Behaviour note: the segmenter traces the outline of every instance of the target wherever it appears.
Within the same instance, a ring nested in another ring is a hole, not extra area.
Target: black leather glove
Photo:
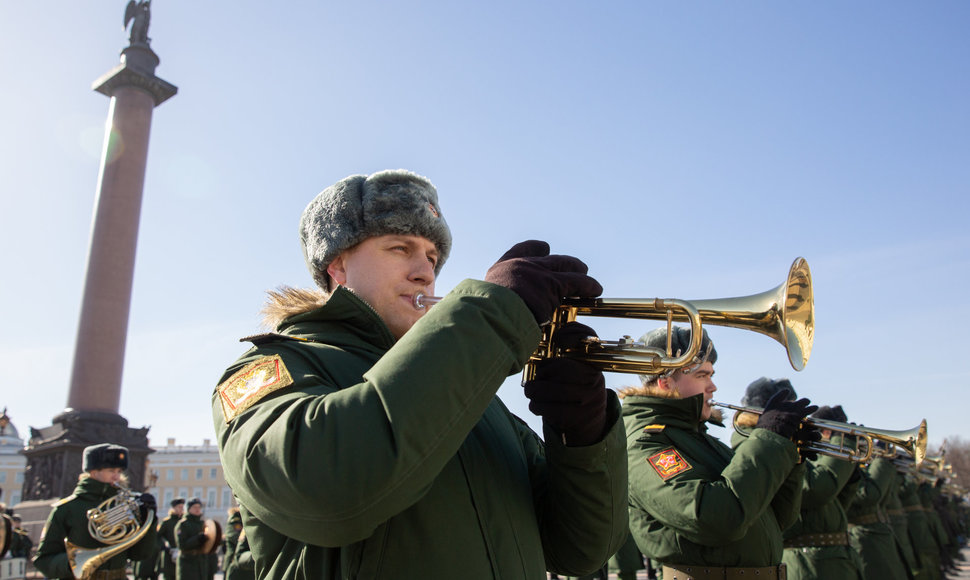
[[[515,244],[486,272],[485,281],[503,286],[516,292],[525,303],[539,324],[547,323],[563,297],[596,297],[602,293],[602,287],[596,280],[587,275],[588,268],[582,261],[572,256],[560,255],[551,255],[548,242],[531,240]]]
[[[802,423],[792,438],[798,448],[798,452],[803,459],[813,461],[818,460],[818,453],[807,447],[811,444],[821,440],[821,432],[814,425],[810,425],[806,423]]]
[[[818,407],[810,404],[809,399],[803,398],[796,401],[787,401],[792,392],[786,388],[774,394],[767,402],[763,412],[756,425],[757,428],[762,428],[776,433],[786,438],[793,438],[799,431],[802,422],[808,415],[816,411]]]
[[[155,517],[157,510],[157,503],[154,495],[147,493],[142,493],[138,496],[138,500],[140,511],[141,522],[145,523],[148,513],[152,513]]]
[[[606,426],[607,394],[603,373],[587,363],[567,358],[552,358],[535,363],[535,379],[524,383],[524,394],[530,399],[529,410],[535,414],[543,417],[544,422],[562,434],[564,442],[569,446],[584,446],[600,441]],[[564,326],[556,333],[556,345],[568,348],[578,347],[583,338],[597,336],[590,327],[572,321]]]

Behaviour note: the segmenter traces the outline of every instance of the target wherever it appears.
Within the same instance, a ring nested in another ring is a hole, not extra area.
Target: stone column
[[[129,447],[129,483],[134,490],[143,490],[147,455],[153,451],[148,446],[148,428],[129,428],[127,420],[118,413],[139,221],[153,108],[177,93],[176,87],[154,75],[159,60],[148,44],[146,22],[121,54],[121,62],[94,83],[93,89],[111,98],[97,190],[86,277],[71,380],[66,409],[53,419],[53,425],[40,429],[31,428],[31,438],[24,453],[28,458],[22,499],[40,503],[72,493],[81,466],[82,450],[89,445],[108,442]]]

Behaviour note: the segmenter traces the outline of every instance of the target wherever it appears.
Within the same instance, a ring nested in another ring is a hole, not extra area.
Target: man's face
[[[713,408],[708,404],[717,388],[712,379],[714,372],[712,363],[705,362],[691,372],[686,373],[682,370],[678,370],[669,377],[659,379],[658,384],[663,388],[668,388],[680,394],[681,398],[685,398],[704,393],[704,404],[701,418],[703,422],[709,419]]]
[[[107,468],[91,470],[89,473],[92,478],[102,483],[117,484],[121,477],[123,470],[120,468],[115,467],[113,468]]]
[[[177,505],[173,507],[173,513],[178,516],[182,516],[184,512],[184,504],[177,504]]]
[[[202,514],[203,508],[201,504],[197,503],[192,505],[189,509],[189,513],[192,515],[196,516],[200,516]]]
[[[420,236],[398,235],[385,235],[369,238],[338,256],[328,267],[328,272],[334,281],[352,291],[371,306],[383,320],[395,338],[401,338],[426,311],[414,308],[414,297],[418,292],[431,296],[434,292],[434,269],[438,259],[437,247],[429,240]]]

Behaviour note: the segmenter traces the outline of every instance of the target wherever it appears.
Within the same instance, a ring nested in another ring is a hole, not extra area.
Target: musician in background
[[[785,546],[783,561],[788,566],[788,580],[861,580],[859,556],[849,543],[846,507],[854,498],[861,474],[855,463],[846,459],[824,455],[808,462],[803,485],[801,512],[798,521],[784,532]],[[845,423],[847,418],[841,406],[823,406],[813,414],[813,418]],[[822,428],[822,439],[834,445],[840,444],[843,435]],[[846,446],[854,450],[854,442],[846,441]]]
[[[206,538],[204,531],[205,525],[201,517],[203,512],[203,506],[200,498],[191,498],[187,503],[187,511],[176,525],[175,532],[177,545],[179,552],[176,571],[177,580],[205,580],[208,576],[208,558],[203,548]]]
[[[21,527],[22,519],[17,513],[10,516],[12,525],[12,535],[10,539],[9,554],[10,558],[29,558],[33,547],[33,543],[27,531]]]
[[[624,419],[626,424],[630,473],[630,530],[642,552],[663,564],[663,580],[694,578],[779,578],[782,553],[782,530],[798,516],[804,467],[800,463],[800,453],[793,440],[812,441],[818,437],[813,427],[801,425],[804,418],[816,408],[806,399],[788,401],[788,391],[780,391],[770,398],[747,440],[734,451],[707,433],[707,421],[721,426],[720,411],[709,405],[716,389],[713,378],[717,353],[705,330],[698,357],[689,366],[664,374],[641,375],[642,386],[622,389]],[[690,330],[674,326],[670,347],[677,357],[690,345]],[[665,350],[667,343],[666,327],[649,332],[641,340],[648,346]]]
[[[175,527],[184,514],[185,498],[179,497],[171,500],[168,515],[160,522],[158,530],[159,536],[162,546],[162,571],[164,576],[164,580],[176,580],[176,565],[178,554],[177,540],[175,534]]]
[[[74,578],[66,549],[64,539],[84,550],[92,550],[109,546],[92,536],[89,530],[88,510],[98,508],[106,501],[118,495],[127,484],[127,477],[122,473],[128,468],[129,450],[122,446],[106,443],[87,447],[83,452],[83,469],[73,494],[55,503],[43,530],[33,562],[34,566],[48,578]],[[150,528],[141,539],[114,556],[98,568],[96,578],[100,580],[125,579],[128,560],[140,560],[152,557],[157,540],[157,533],[153,518]],[[156,507],[155,498],[150,494],[145,493],[138,496],[139,508],[139,524],[144,525],[149,515],[154,518]]]
[[[602,372],[582,361],[560,358],[538,362],[534,379],[523,385],[532,412],[543,418],[544,442],[495,396],[507,377],[520,372],[540,341],[540,324],[548,321],[565,296],[594,297],[603,291],[579,259],[551,254],[546,242],[528,241],[515,245],[479,280],[463,280],[439,303],[425,310],[414,307],[416,295],[434,293],[435,280],[451,249],[451,233],[438,202],[437,189],[425,178],[401,169],[348,177],[321,192],[306,208],[300,222],[301,245],[317,290],[283,289],[270,295],[273,333],[250,337],[255,346],[228,369],[212,395],[213,417],[226,479],[238,499],[260,578],[540,578],[548,570],[578,576],[598,569],[620,546],[627,532],[627,472],[618,398],[606,387]],[[561,332],[577,344],[593,331],[573,323]],[[566,226],[561,233],[580,244],[583,226]]]
[[[886,510],[896,473],[896,467],[892,461],[884,457],[877,457],[869,464],[858,468],[862,473],[855,494],[855,499],[847,509],[849,538],[851,546],[859,553],[861,560],[861,569],[864,580],[913,580],[895,539],[891,521]]]
[[[740,406],[753,409],[763,409],[771,397],[783,390],[790,392],[787,397],[789,401],[797,400],[797,394],[789,379],[785,378],[773,379],[766,377],[760,377],[748,385],[740,402]],[[755,428],[760,417],[759,413],[746,411],[736,411],[733,422],[743,430],[750,430]],[[731,446],[736,449],[739,445],[748,439],[736,430],[732,428],[731,439]]]

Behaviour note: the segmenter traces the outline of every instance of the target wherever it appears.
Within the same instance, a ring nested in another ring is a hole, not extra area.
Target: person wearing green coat
[[[184,514],[185,498],[178,497],[171,500],[168,515],[159,523],[158,532],[162,551],[160,557],[164,580],[176,580],[176,565],[178,557],[178,548],[175,533],[175,527]]]
[[[767,402],[764,412],[745,441],[734,451],[707,433],[706,422],[720,425],[720,413],[710,405],[716,386],[712,380],[717,354],[705,330],[701,343],[700,356],[685,368],[659,375],[641,375],[642,386],[622,389],[624,419],[627,433],[630,474],[630,529],[642,553],[662,563],[663,579],[759,577],[777,579],[785,573],[780,567],[782,554],[782,530],[798,516],[803,470],[794,439],[809,441],[817,437],[813,427],[801,425],[803,418],[816,409],[805,399],[788,401],[789,390],[780,390]],[[670,342],[670,352],[685,352],[691,340],[689,330],[674,326]],[[640,340],[645,346],[667,349],[666,327],[649,332]]]
[[[919,580],[942,580],[942,565],[938,545],[934,539],[927,515],[919,497],[917,475],[905,474],[900,484],[899,491],[900,500],[907,516],[907,522],[910,539],[920,564]]]
[[[543,439],[512,413],[495,394],[506,378],[521,371],[539,344],[542,328],[566,296],[595,297],[603,290],[577,257],[550,254],[549,244],[533,240],[516,244],[489,269],[484,280],[462,280],[439,301],[420,299],[434,294],[436,278],[451,249],[451,237],[432,182],[409,171],[395,170],[348,177],[325,189],[306,207],[299,226],[304,256],[318,290],[282,289],[271,293],[268,311],[272,332],[248,338],[255,346],[228,368],[212,395],[213,418],[226,479],[237,499],[259,578],[392,578],[545,579],[547,571],[580,576],[598,569],[619,549],[627,530],[627,469],[619,402],[597,368],[565,356],[538,360],[523,389],[531,411],[543,419]],[[593,332],[572,322],[556,329],[556,346],[575,348]]]
[[[904,561],[897,546],[892,525],[884,506],[893,487],[892,483],[896,474],[896,467],[892,461],[884,457],[877,457],[868,466],[860,467],[861,475],[859,485],[855,492],[855,498],[847,512],[850,545],[859,553],[862,565],[861,570],[864,580],[913,580],[908,567]]]
[[[848,520],[843,501],[849,502],[854,495],[855,486],[861,474],[855,463],[845,459],[825,455],[808,462],[803,485],[802,506],[798,521],[784,532],[785,546],[783,561],[787,566],[789,580],[861,580],[859,556],[851,547],[848,535]],[[811,417],[845,423],[847,419],[841,406],[823,406]],[[823,438],[836,447],[840,444],[841,436],[823,428]]]
[[[203,510],[202,501],[198,498],[192,498],[187,503],[187,511],[176,525],[175,531],[177,546],[179,551],[176,569],[176,580],[205,580],[208,576],[208,557],[203,548],[206,538],[204,533],[205,525],[201,517]]]
[[[119,495],[126,480],[123,473],[128,467],[128,449],[123,446],[105,443],[86,447],[83,452],[83,471],[72,495],[55,503],[43,529],[33,561],[34,566],[48,578],[74,579],[73,563],[66,549],[65,540],[83,550],[97,550],[114,544],[107,544],[93,537],[89,529],[88,511],[97,508],[106,501]],[[94,573],[99,580],[126,579],[128,561],[150,558],[154,552],[157,539],[155,520],[156,501],[151,494],[144,493],[137,496],[139,533],[145,531],[141,538],[103,563]]]

